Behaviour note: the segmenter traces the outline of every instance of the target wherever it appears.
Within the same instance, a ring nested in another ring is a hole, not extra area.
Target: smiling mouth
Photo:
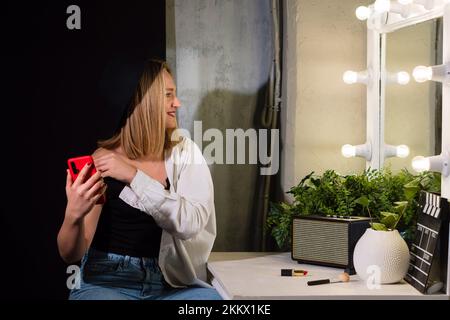
[[[176,116],[176,112],[168,112],[167,114],[171,117],[175,118]]]

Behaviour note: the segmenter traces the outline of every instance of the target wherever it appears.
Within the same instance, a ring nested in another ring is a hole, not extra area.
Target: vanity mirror
[[[388,164],[394,170],[405,168],[417,171],[434,171],[442,174],[442,196],[450,200],[450,0],[376,0],[373,4],[367,7],[362,6],[356,9],[356,16],[361,20],[367,20],[367,70],[345,71],[343,81],[349,84],[363,84],[367,86],[367,133],[365,139],[357,146],[345,145],[342,149],[342,154],[347,157],[361,157],[366,159],[367,168],[379,169]]]
[[[386,158],[384,165],[390,168],[394,173],[406,168],[413,173],[412,160],[417,156],[431,156],[441,153],[442,111],[442,84],[435,82],[418,83],[412,76],[414,69],[419,66],[443,65],[442,53],[443,35],[443,21],[442,17],[398,29],[386,35],[382,50],[382,66],[381,89],[384,94],[385,108],[385,120],[384,124],[385,142],[391,145],[404,145],[402,157],[392,157]],[[397,74],[402,73],[399,79],[392,76]]]

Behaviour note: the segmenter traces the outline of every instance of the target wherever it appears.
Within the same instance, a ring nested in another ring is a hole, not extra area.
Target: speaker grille
[[[293,219],[293,258],[295,259],[342,265],[346,265],[349,263],[348,259],[349,255],[348,248],[348,232],[349,224],[345,223],[336,223],[325,221],[302,219]]]

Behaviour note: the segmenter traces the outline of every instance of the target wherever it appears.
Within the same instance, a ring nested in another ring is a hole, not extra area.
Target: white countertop
[[[208,269],[213,278],[212,283],[224,299],[236,300],[307,299],[393,299],[450,299],[445,295],[424,295],[406,282],[390,285],[381,285],[379,289],[369,289],[365,282],[356,275],[351,277],[350,283],[343,283],[327,284],[315,286],[308,286],[306,281],[322,279],[335,279],[344,271],[340,269],[310,265],[299,264],[291,259],[290,253],[212,253],[208,263]],[[301,269],[309,271],[306,277],[281,277],[280,269]]]

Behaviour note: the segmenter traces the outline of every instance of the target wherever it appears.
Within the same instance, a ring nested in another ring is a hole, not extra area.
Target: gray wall
[[[268,80],[272,56],[272,24],[269,0],[167,0],[167,58],[175,73],[179,97],[183,106],[178,113],[179,126],[189,130],[194,139],[194,121],[202,121],[203,131],[212,128],[217,128],[225,134],[226,129],[241,128],[245,130],[259,126],[260,109],[264,104],[264,90]],[[259,228],[254,211],[254,202],[257,185],[258,168],[254,165],[226,165],[214,164],[210,166],[215,186],[215,198],[218,232],[214,251],[245,251],[254,249],[254,241]],[[210,142],[203,142],[204,149]]]

